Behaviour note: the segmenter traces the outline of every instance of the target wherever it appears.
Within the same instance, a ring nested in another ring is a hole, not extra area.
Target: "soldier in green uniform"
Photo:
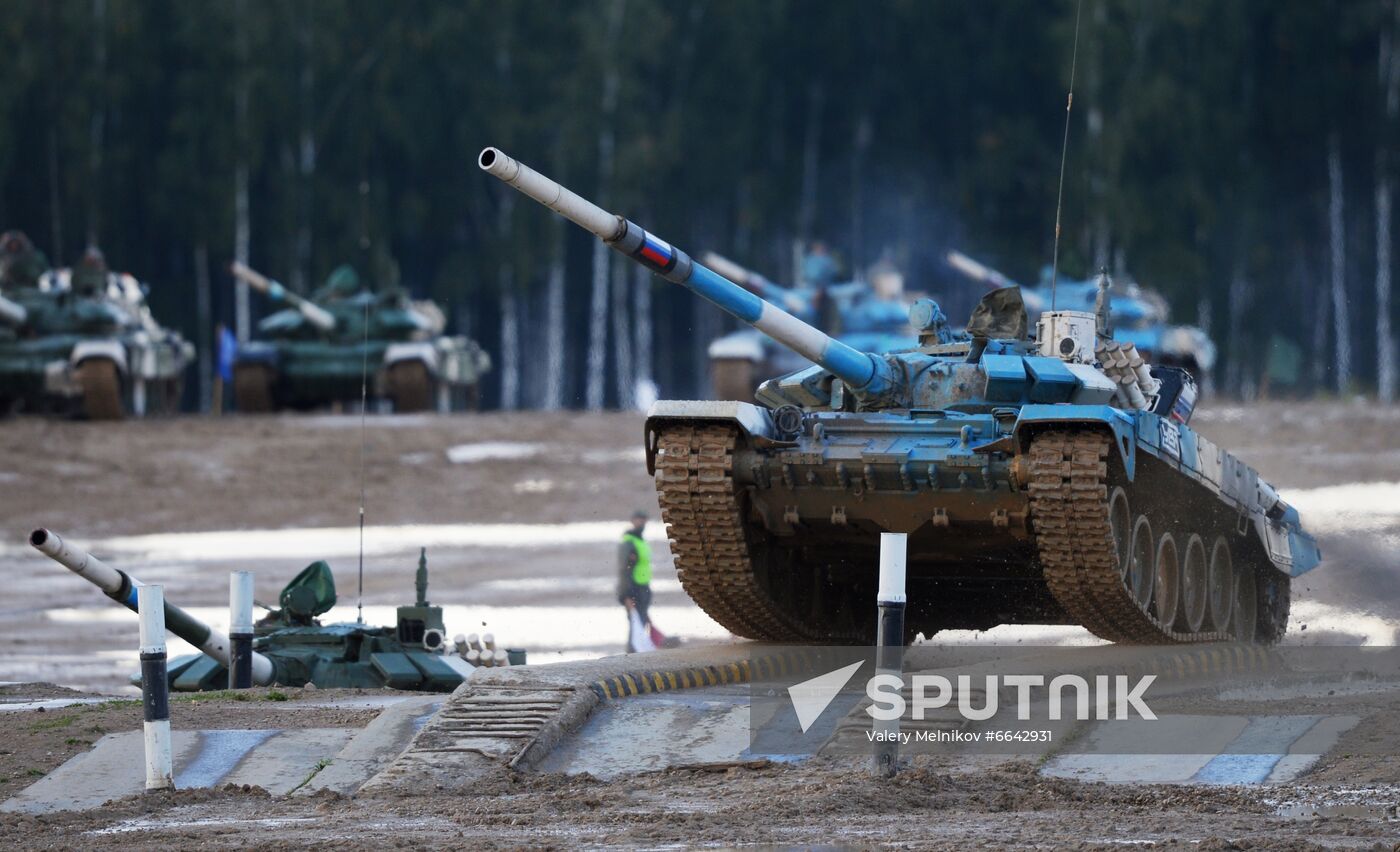
[[[617,590],[619,602],[623,604],[628,614],[629,634],[627,649],[629,653],[636,651],[631,638],[631,612],[635,609],[646,631],[651,631],[649,612],[652,596],[651,584],[652,568],[650,545],[644,540],[643,534],[648,517],[644,511],[636,510],[631,517],[632,526],[623,534],[618,551],[619,572]]]

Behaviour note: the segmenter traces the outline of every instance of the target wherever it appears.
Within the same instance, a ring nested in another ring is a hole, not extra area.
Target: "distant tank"
[[[465,652],[451,654],[440,607],[428,603],[426,555],[420,555],[416,581],[417,599],[414,605],[398,607],[396,624],[390,628],[354,622],[322,625],[317,619],[337,603],[333,574],[324,560],[313,563],[297,575],[280,593],[277,608],[256,623],[252,669],[254,685],[315,686],[322,688],[388,688],[449,692],[469,676],[475,667],[463,659]],[[180,691],[222,690],[229,687],[230,640],[228,636],[167,601],[164,618],[168,630],[196,647],[202,653],[177,657],[168,666],[170,689]],[[44,528],[33,531],[29,540],[32,547],[100,588],[109,597],[136,612],[138,580],[106,564]]]
[[[307,409],[360,400],[364,369],[371,370],[366,395],[390,402],[395,412],[446,411],[477,407],[480,380],[491,368],[490,356],[472,339],[444,334],[446,318],[432,301],[412,301],[398,288],[375,294],[362,287],[350,267],[339,268],[312,301],[242,264],[234,263],[232,274],[286,307],[258,322],[258,339],[240,344],[233,365],[235,403],[243,412],[266,412],[289,408]]]
[[[784,287],[711,251],[703,257],[705,263],[758,296],[776,304],[798,318],[815,325],[824,316],[832,327],[827,330],[850,347],[880,352],[891,351],[915,345],[916,338],[907,321],[907,305],[894,294],[881,295],[877,292],[885,282],[854,281],[817,286]],[[810,362],[755,330],[747,327],[713,340],[708,348],[712,391],[715,398],[753,401],[756,388],[761,381],[810,366]],[[879,269],[870,277],[899,276],[896,271]],[[902,291],[902,276],[891,290]]]
[[[645,446],[682,586],[711,617],[739,636],[775,641],[866,642],[874,635],[879,532],[908,533],[908,633],[1022,623],[1078,625],[1115,642],[1277,641],[1286,630],[1291,578],[1316,567],[1322,556],[1294,510],[1251,468],[1191,429],[1191,379],[1182,369],[1147,366],[1133,345],[1107,338],[1108,290],[1102,287],[1094,311],[1044,311],[1032,336],[1018,287],[985,295],[962,334],[954,334],[934,302],[921,299],[909,312],[920,339],[917,348],[886,354],[857,351],[730,281],[629,220],[599,208],[491,147],[480,154],[478,166],[590,231],[614,249],[713,303],[813,362],[814,366],[763,384],[756,405],[739,402],[658,402],[645,423]]]
[[[194,347],[178,333],[156,323],[146,302],[144,289],[130,274],[110,272],[98,251],[90,249],[76,269],[50,269],[21,276],[17,285],[9,263],[32,262],[34,256],[0,251],[0,281],[7,282],[6,291],[0,297],[0,413],[14,410],[82,415],[97,421],[177,411],[186,369],[194,358]]]
[[[1199,327],[1170,324],[1168,304],[1162,294],[1130,282],[1116,283],[1110,320],[1113,337],[1118,340],[1133,343],[1140,354],[1151,363],[1184,368],[1199,381],[1205,381],[1213,370],[1217,356],[1216,347],[1208,335]],[[1074,280],[1060,276],[1054,292],[1054,307],[1067,310],[1091,310],[1097,296],[1096,279]],[[1004,275],[957,251],[950,251],[947,256],[948,265],[976,281],[993,288],[1020,286]],[[1050,276],[1055,273],[1047,267],[1038,286],[1034,288],[1021,287],[1023,301],[1031,316],[1037,316],[1051,308]]]

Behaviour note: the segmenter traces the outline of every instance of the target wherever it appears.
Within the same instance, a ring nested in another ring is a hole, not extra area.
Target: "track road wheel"
[[[1159,537],[1156,552],[1156,560],[1154,601],[1158,618],[1162,625],[1168,628],[1174,627],[1179,617],[1181,594],[1181,575],[1179,554],[1175,538],[1169,533],[1164,533]]]
[[[1152,601],[1154,588],[1156,553],[1155,542],[1150,521],[1145,515],[1139,515],[1134,523],[1130,547],[1130,555],[1124,576],[1125,584],[1138,606],[1147,611]]]
[[[121,396],[121,380],[117,366],[112,360],[105,358],[91,358],[79,364],[77,370],[78,383],[81,389],[84,416],[90,420],[118,420],[125,416]]]
[[[1131,556],[1130,552],[1132,521],[1132,516],[1127,495],[1123,487],[1114,487],[1111,492],[1109,502],[1109,522],[1115,561],[1121,574],[1126,575],[1127,567]]]
[[[1182,566],[1182,613],[1187,631],[1194,633],[1204,630],[1208,608],[1208,556],[1202,537],[1193,533],[1188,538]]]
[[[1208,597],[1208,616],[1214,629],[1221,632],[1229,632],[1235,588],[1233,564],[1228,543],[1223,536],[1217,535],[1214,540],[1209,551],[1207,599]]]
[[[426,365],[420,361],[403,361],[394,364],[389,368],[388,375],[389,394],[396,413],[409,413],[426,411],[433,407],[432,380]]]
[[[259,364],[235,365],[233,378],[235,402],[238,411],[245,413],[267,413],[274,410],[274,405],[272,392],[273,374],[269,367]]]
[[[712,360],[710,366],[713,393],[717,400],[734,400],[748,402],[754,402],[757,382],[755,364],[749,360],[734,358],[718,358]]]

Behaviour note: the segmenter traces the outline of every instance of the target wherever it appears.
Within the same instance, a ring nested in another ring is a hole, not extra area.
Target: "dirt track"
[[[188,791],[154,799],[127,799],[90,814],[0,818],[0,840],[21,847],[112,845],[215,848],[253,843],[275,847],[547,846],[730,843],[869,845],[895,843],[954,850],[974,845],[1116,847],[1126,843],[1199,844],[1201,848],[1397,848],[1400,823],[1373,815],[1298,821],[1277,814],[1288,797],[1323,801],[1344,787],[1370,787],[1372,800],[1400,802],[1400,761],[1333,759],[1314,770],[1318,790],[1111,786],[1042,778],[1026,765],[975,776],[920,766],[890,782],[871,782],[858,767],[823,765],[668,771],[603,783],[586,777],[520,776],[470,797],[272,800],[255,791]],[[219,615],[230,568],[256,567],[259,599],[267,600],[308,558],[183,553],[184,540],[118,547],[124,538],[158,533],[354,526],[358,501],[359,421],[320,416],[172,420],[104,426],[25,419],[0,423],[0,565],[11,589],[0,613],[0,680],[44,680],[108,692],[121,689],[134,649],[135,622],[80,580],[24,550],[22,537],[37,524],[112,546],[111,561],[167,586],[169,598]],[[641,418],[634,415],[511,415],[371,419],[366,452],[367,511],[370,525],[617,522],[635,506],[656,506],[640,456]],[[1330,509],[1303,519],[1319,526],[1326,562],[1294,589],[1303,612],[1337,613],[1342,626],[1294,632],[1295,642],[1334,628],[1346,642],[1348,622],[1392,643],[1400,616],[1400,518],[1392,505],[1366,506],[1368,490],[1400,483],[1400,410],[1281,404],[1205,409],[1194,426],[1257,466],[1284,494],[1299,493]],[[443,546],[430,549],[434,602],[501,619],[513,608],[528,612],[538,627],[570,610],[597,614],[596,639],[552,646],[531,635],[510,636],[531,648],[533,662],[548,662],[551,654],[619,651],[622,625],[611,594],[612,542],[603,540]],[[28,744],[11,750],[0,795],[82,747],[60,728],[34,728],[37,714],[17,714]],[[401,603],[411,589],[415,540],[366,561],[365,603],[382,606]],[[697,615],[680,591],[661,545],[657,600],[677,623]],[[353,541],[334,540],[342,600],[354,602]],[[245,707],[209,707],[222,724],[254,724]],[[1361,483],[1356,494],[1317,490]],[[235,535],[231,552],[244,553],[249,542]],[[137,726],[135,718],[87,727]]]

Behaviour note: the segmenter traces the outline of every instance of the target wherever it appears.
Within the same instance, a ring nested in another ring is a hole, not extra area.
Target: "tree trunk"
[[[1384,115],[1376,158],[1377,181],[1375,195],[1376,235],[1376,263],[1377,369],[1378,398],[1385,403],[1392,403],[1396,397],[1397,352],[1391,322],[1391,309],[1393,160],[1391,146],[1398,137],[1397,120],[1400,116],[1400,49],[1395,40],[1400,37],[1400,0],[1392,3],[1393,13],[1392,26],[1381,33],[1379,66],[1384,93]]]
[[[586,385],[586,405],[589,410],[601,410],[605,403],[607,348],[607,320],[611,250],[598,240],[593,248],[590,314]],[[602,87],[601,122],[598,138],[598,184],[597,203],[607,209],[612,176],[615,141],[615,119],[620,82],[615,53],[625,10],[625,0],[613,0],[609,13],[604,48],[608,58]]]
[[[633,406],[634,376],[632,345],[632,335],[628,321],[628,281],[631,264],[617,263],[612,268],[612,283],[611,318],[615,365],[614,372],[618,408],[629,411]]]
[[[1335,352],[1335,385],[1338,393],[1346,393],[1351,380],[1351,334],[1345,282],[1345,245],[1343,176],[1339,137],[1335,132],[1330,136],[1328,158],[1329,196],[1329,230],[1331,289]]]
[[[1243,259],[1237,256],[1232,273],[1227,296],[1229,316],[1229,362],[1226,369],[1226,384],[1228,392],[1237,397],[1243,397],[1245,393],[1244,371],[1247,349],[1243,337],[1244,317],[1248,304],[1248,286]]]
[[[87,188],[87,241],[89,245],[98,245],[102,204],[103,162],[106,112],[107,72],[107,7],[106,0],[93,0],[93,41],[95,76],[94,106],[90,117],[89,134],[89,176]]]
[[[808,89],[807,120],[804,137],[802,183],[798,214],[798,240],[803,246],[811,240],[815,222],[818,197],[820,162],[820,135],[824,96],[824,88],[815,82]]]
[[[520,372],[519,317],[518,296],[509,288],[510,264],[502,264],[501,271],[500,311],[501,409],[508,411],[518,410],[520,403]]]
[[[60,101],[58,89],[59,74],[46,74],[47,111],[49,116],[48,139],[48,171],[52,261],[61,266],[65,259],[60,170],[60,157],[58,125],[60,121]],[[44,6],[49,54],[56,56],[59,37],[56,4],[50,3]]]
[[[635,386],[637,390],[633,403],[650,402],[655,396],[652,345],[653,340],[652,291],[653,276],[649,270],[638,265],[634,267],[633,300],[633,355],[635,363]]]
[[[548,269],[546,317],[546,344],[547,359],[545,379],[544,408],[551,411],[563,408],[566,353],[565,292],[565,224],[563,218],[555,216],[553,225],[554,235],[551,260]]]
[[[298,76],[298,106],[299,138],[297,160],[297,222],[291,286],[299,292],[305,292],[310,288],[312,257],[312,236],[313,192],[317,155],[314,126],[314,34],[312,16],[314,11],[310,3],[303,3],[299,8],[298,40],[301,53],[301,64]]]
[[[234,260],[245,265],[249,264],[251,236],[249,202],[249,131],[248,122],[249,92],[249,50],[246,0],[236,0],[234,10],[234,35],[237,67],[235,90],[235,138],[236,158],[234,178]],[[248,284],[239,278],[235,284],[235,335],[240,344],[249,339],[251,321]]]
[[[504,250],[498,270],[498,288],[500,303],[500,359],[501,407],[507,411],[518,409],[520,401],[520,362],[518,298],[516,294],[514,268],[510,252],[511,221],[515,200],[514,192],[502,195],[497,220],[497,242]]]
[[[873,140],[873,124],[870,114],[867,110],[862,112],[857,122],[852,155],[851,218],[851,263],[853,270],[863,269],[866,265],[865,248],[863,242],[863,211],[864,168]],[[875,251],[880,252],[885,246],[876,246]]]
[[[214,352],[211,281],[208,260],[207,244],[202,239],[197,245],[194,252],[194,270],[196,281],[198,361],[198,411],[210,412],[212,403],[212,382],[214,366],[212,356]]]

